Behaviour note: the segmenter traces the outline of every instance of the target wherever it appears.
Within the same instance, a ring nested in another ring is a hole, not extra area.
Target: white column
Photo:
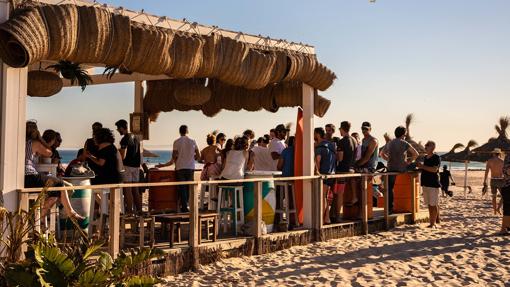
[[[314,89],[304,83],[302,88],[303,104],[303,176],[309,176],[314,175],[314,138],[313,140],[314,132]],[[313,226],[312,216],[313,212],[312,199],[312,193],[313,191],[312,186],[312,181],[303,181],[303,202],[304,222],[303,224],[305,228],[312,228]]]
[[[0,76],[1,80],[0,85],[0,188],[3,198],[4,206],[10,210],[15,210],[18,206],[18,201],[17,189],[23,188],[24,182],[25,136],[27,76],[27,68],[17,69],[11,68],[0,62]],[[0,22],[6,21],[9,16],[9,1],[2,0],[0,3]]]

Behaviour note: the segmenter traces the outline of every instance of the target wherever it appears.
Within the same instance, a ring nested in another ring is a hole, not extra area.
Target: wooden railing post
[[[189,185],[189,197],[190,201],[189,202],[191,215],[190,213],[190,224],[189,245],[191,249],[192,259],[192,268],[198,271],[200,263],[199,244],[200,239],[199,238],[200,231],[201,225],[200,227],[199,212],[199,194],[198,185],[194,184],[195,185]]]
[[[259,254],[263,254],[263,246],[261,241],[260,243],[260,238],[262,235],[262,227],[261,229],[262,221],[262,182],[258,181],[260,182],[254,182],[254,198],[255,218],[254,233],[256,244],[256,254],[261,255]]]
[[[383,198],[384,196],[384,214],[385,226],[386,230],[389,230],[390,228],[389,215],[389,202],[388,198],[389,194],[389,177],[388,175],[384,175],[383,177],[384,183]]]
[[[109,209],[109,248],[110,254],[112,258],[116,258],[119,252],[120,248],[120,220],[121,204],[121,200],[122,188],[110,188]]]
[[[362,224],[363,234],[367,235],[368,233],[368,208],[367,203],[368,205],[367,194],[367,185],[368,177],[366,176],[362,176],[361,179],[361,190],[362,194],[361,199],[361,214]]]
[[[417,174],[413,173],[411,176],[411,206],[412,220],[411,218],[413,225],[416,221],[416,197],[417,193],[416,186],[416,180]]]
[[[323,223],[324,205],[324,200],[323,181],[322,177],[312,181],[312,205],[314,209],[312,221],[313,223],[313,228],[315,236],[315,241],[323,241],[322,232]]]

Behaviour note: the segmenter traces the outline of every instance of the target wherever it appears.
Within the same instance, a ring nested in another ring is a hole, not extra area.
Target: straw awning
[[[510,152],[510,140],[508,137],[507,130],[509,125],[510,119],[509,117],[501,117],[499,121],[499,125],[494,126],[498,134],[498,138],[491,138],[488,142],[473,150],[476,154],[487,154],[484,156],[490,155],[496,149],[500,149],[504,152]]]
[[[419,143],[414,140],[413,139],[410,133],[410,126],[414,119],[414,115],[412,114],[408,114],[406,117],[405,123],[407,131],[407,133],[405,139],[405,140],[410,143],[413,148],[420,154],[422,154],[422,155],[426,153],[426,151],[424,147],[421,143]]]
[[[459,152],[451,154],[447,156],[443,155],[440,159],[451,162],[460,162],[479,161],[477,160],[472,158],[473,153],[472,148],[476,146],[478,146],[477,145],[476,141],[472,140],[470,140],[466,146],[465,149]]]
[[[204,105],[213,106],[209,101],[217,92],[204,83],[216,83],[241,88],[245,93],[240,99],[255,93],[260,97],[270,96],[266,101],[276,101],[267,90],[285,86],[289,82],[308,85],[318,90],[324,91],[330,87],[336,78],[334,73],[317,60],[313,47],[269,39],[257,38],[251,35],[250,41],[244,39],[245,35],[215,28],[205,31],[202,26],[195,23],[187,23],[187,29],[170,25],[171,21],[167,18],[134,13],[97,4],[74,1],[80,5],[70,4],[56,5],[30,2],[26,2],[14,10],[9,20],[0,25],[0,57],[2,61],[12,67],[20,68],[43,61],[57,61],[64,60],[76,63],[86,63],[90,66],[108,67],[128,74],[137,73],[151,76],[163,75],[173,80],[168,81],[182,80],[191,81],[195,79],[211,79],[200,84],[190,88],[194,94],[180,94],[180,104],[186,106],[183,110],[203,109]],[[260,101],[257,107],[252,100],[249,109],[253,110],[265,108]],[[162,105],[160,111],[176,108]],[[229,107],[219,105],[220,100],[213,104],[221,109]],[[299,99],[295,99],[291,106],[299,106]],[[151,107],[151,113],[157,113],[155,107]],[[296,93],[291,96],[297,98],[301,95]],[[166,97],[162,94],[157,95],[151,97]],[[323,106],[330,106],[323,100]],[[149,19],[141,22],[140,18]],[[42,2],[57,2],[48,0]],[[204,87],[211,91],[204,91]],[[276,109],[265,109],[271,111]]]
[[[450,161],[448,160],[454,153],[455,155],[456,150],[460,148],[464,148],[465,146],[461,143],[457,143],[452,147],[450,151],[442,155],[441,156],[441,160],[446,161]]]

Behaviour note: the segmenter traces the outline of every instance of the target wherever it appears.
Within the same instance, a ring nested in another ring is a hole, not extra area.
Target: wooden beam
[[[111,12],[128,16],[130,17],[132,21],[154,26],[161,27],[177,31],[183,31],[200,35],[208,35],[213,32],[217,32],[224,36],[235,39],[246,43],[264,46],[304,52],[305,53],[315,54],[315,50],[313,46],[300,43],[288,42],[284,40],[273,39],[259,35],[255,35],[239,32],[223,29],[213,26],[202,25],[195,22],[191,22],[185,19],[181,20],[172,19],[165,16],[162,17],[149,14],[143,11],[139,12],[126,9],[122,7],[113,7],[106,4],[100,4],[92,1],[88,2],[77,0],[38,0],[38,2],[50,4],[74,4],[80,6],[96,6],[108,9]]]
[[[200,264],[199,243],[199,237],[201,225],[199,221],[199,194],[198,185],[189,185],[189,201],[191,216],[190,214],[189,241],[189,245],[192,251],[192,266],[193,270],[197,270]]]
[[[368,233],[368,202],[367,198],[368,186],[368,179],[366,176],[362,176],[361,179],[361,190],[362,194],[361,199],[361,215],[363,231],[363,234],[367,235]]]
[[[416,180],[417,174],[411,174],[411,205],[412,221],[413,225],[416,221],[416,198],[417,194],[416,185]]]
[[[322,234],[322,228],[324,224],[323,222],[324,210],[324,199],[323,180],[320,178],[314,180],[312,185],[314,189],[310,191],[313,195],[312,201],[313,209],[313,216],[312,220],[315,239],[317,241],[323,241]],[[305,217],[306,219],[306,212]]]
[[[384,214],[385,226],[386,230],[389,230],[390,228],[389,217],[389,202],[388,198],[389,194],[389,178],[388,174],[383,176],[384,186],[383,194],[384,198]]]
[[[262,221],[262,200],[263,202],[262,193],[262,182],[258,182],[254,183],[254,201],[255,219],[254,234],[256,241],[257,254],[259,255],[263,253],[262,249],[262,245],[259,240],[262,235],[262,227],[261,229]]]
[[[303,108],[303,176],[310,176],[314,175],[314,142],[313,138],[314,134],[314,89],[307,84],[303,84],[302,89],[303,105],[302,110]],[[303,181],[303,205],[304,219],[303,226],[306,228],[312,228],[313,223],[312,222],[313,209],[312,202],[312,181],[306,180],[308,181]]]
[[[150,80],[157,80],[172,79],[166,75],[151,75],[143,74],[139,73],[125,74],[116,73],[112,78],[108,79],[105,75],[99,74],[91,75],[92,83],[88,85],[112,84],[119,83],[132,82]],[[63,87],[77,87],[80,85],[77,83],[71,84],[70,80],[63,79]]]
[[[1,79],[0,86],[0,192],[0,206],[4,206],[11,211],[15,211],[18,207],[18,198],[17,191],[24,187],[25,136],[26,122],[27,69],[27,68],[16,69],[3,64],[0,60],[0,75]],[[11,1],[0,1],[0,22],[4,22],[9,18],[10,6]]]
[[[122,188],[110,188],[109,209],[109,251],[112,258],[116,258],[119,252],[120,248],[120,222],[121,202],[121,198]]]
[[[143,107],[144,93],[144,89],[142,83],[143,82],[139,80],[134,82],[134,91],[135,89],[134,98],[134,112],[137,113],[143,113]]]

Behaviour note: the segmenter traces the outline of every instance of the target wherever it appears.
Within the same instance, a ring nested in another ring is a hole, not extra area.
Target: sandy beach
[[[493,215],[488,196],[481,200],[481,188],[483,177],[483,171],[470,171],[468,184],[473,187],[473,192],[464,200],[462,188],[453,186],[454,198],[442,199],[442,222],[438,229],[427,229],[426,224],[418,225],[405,225],[386,232],[359,237],[354,237],[314,243],[306,246],[300,246],[274,253],[258,256],[225,259],[214,264],[204,266],[196,273],[190,272],[174,277],[166,277],[164,286],[310,286],[327,286],[331,285],[350,286],[510,286],[510,238],[493,235],[499,229],[500,217]],[[460,186],[463,182],[463,172],[454,172],[454,178]]]

